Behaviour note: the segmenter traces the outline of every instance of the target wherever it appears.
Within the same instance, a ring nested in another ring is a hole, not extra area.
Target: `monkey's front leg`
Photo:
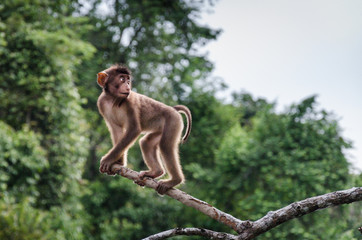
[[[125,158],[128,149],[134,142],[137,138],[140,133],[140,131],[139,131],[133,130],[135,131],[131,131],[118,142],[112,149],[109,153],[102,157],[101,161],[100,162],[100,167],[99,169],[101,173],[106,173],[109,175],[113,175],[116,173],[112,171],[112,165],[118,162],[119,161],[123,166],[126,162],[126,156]]]

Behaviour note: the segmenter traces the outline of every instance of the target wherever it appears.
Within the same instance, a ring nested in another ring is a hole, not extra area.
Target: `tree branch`
[[[234,217],[229,214],[223,212],[209,204],[196,198],[195,198],[180,190],[174,188],[167,191],[165,194],[179,201],[185,205],[192,207],[199,211],[216,220],[230,227],[238,233],[240,229],[244,229],[241,226],[244,222]],[[130,169],[117,164],[114,164],[112,168],[120,175],[134,181],[139,181],[139,173]],[[156,189],[157,185],[158,184],[156,180],[149,178],[145,178],[142,182],[148,187]]]
[[[243,221],[223,212],[207,203],[191,196],[184,192],[177,189],[171,189],[165,194],[179,201],[185,205],[192,207],[218,221],[230,227],[239,234],[238,236],[230,234],[217,232],[199,228],[177,228],[156,234],[147,238],[151,240],[162,239],[177,235],[198,235],[218,239],[218,235],[223,237],[220,239],[232,239],[247,240],[252,239],[261,234],[291,219],[305,215],[320,209],[354,202],[362,200],[362,187],[357,187],[346,190],[338,191],[306,199],[301,201],[295,202],[285,207],[278,210],[269,212],[268,214],[256,221]],[[139,181],[139,173],[125,167],[115,164],[112,168],[120,175],[134,181]],[[156,189],[158,182],[150,178],[145,178],[142,182],[148,187]]]
[[[320,209],[324,209],[324,208],[346,204],[362,200],[362,187],[357,187],[346,190],[333,192],[318,196],[309,198],[298,202],[295,202],[285,207],[278,210],[269,212],[267,215],[256,221],[251,223],[248,227],[244,229],[240,235],[240,239],[252,239],[257,236],[291,219],[305,215]]]
[[[211,230],[200,228],[176,228],[174,229],[173,229],[158,233],[143,239],[141,240],[159,240],[168,238],[174,236],[182,235],[191,236],[196,236],[194,235],[206,237],[212,239],[234,240],[235,240],[239,239],[237,238],[239,237],[228,233],[216,232]]]

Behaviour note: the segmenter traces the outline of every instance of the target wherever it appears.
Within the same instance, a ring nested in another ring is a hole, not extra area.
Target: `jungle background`
[[[228,228],[196,211],[168,197],[161,197],[152,190],[140,187],[120,176],[112,177],[99,174],[99,159],[109,150],[111,143],[107,128],[96,107],[97,98],[101,91],[96,82],[96,73],[115,63],[125,63],[132,69],[134,77],[133,89],[170,105],[185,104],[191,109],[193,116],[193,127],[189,141],[179,149],[187,182],[179,188],[241,219],[256,220],[272,210],[278,209],[292,202],[334,191],[362,185],[362,175],[352,171],[344,152],[353,144],[342,136],[337,116],[317,107],[317,96],[310,96],[282,111],[276,111],[276,104],[243,91],[234,92],[230,101],[220,97],[227,86],[221,79],[212,76],[213,64],[199,49],[220,36],[222,29],[212,29],[199,23],[200,13],[206,8],[212,8],[212,1],[176,1],[114,0],[110,1],[46,0],[3,0],[0,6],[0,239],[139,239],[174,227],[200,227],[229,232]],[[357,229],[362,223],[362,203],[323,210],[288,222],[258,237],[257,239],[362,239]],[[137,143],[129,153],[128,167],[138,171],[145,168]],[[197,237],[175,237],[175,239],[200,239]]]

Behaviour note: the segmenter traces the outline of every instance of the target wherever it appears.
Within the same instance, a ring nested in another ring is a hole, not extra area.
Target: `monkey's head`
[[[132,82],[132,78],[131,71],[126,66],[120,65],[115,65],[97,74],[97,80],[98,84],[102,87],[106,94],[118,99],[126,99],[131,92]]]

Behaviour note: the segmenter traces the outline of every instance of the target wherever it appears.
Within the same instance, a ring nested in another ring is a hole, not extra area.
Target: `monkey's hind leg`
[[[168,190],[173,187],[179,184],[184,182],[184,177],[180,163],[179,159],[178,146],[181,136],[182,126],[178,126],[178,125],[174,123],[168,126],[164,132],[162,139],[160,143],[160,148],[163,162],[166,168],[167,172],[170,177],[168,180],[159,181],[157,189],[156,189],[159,194],[164,194]]]
[[[160,180],[156,189],[158,193],[163,195],[166,191],[175,186],[184,182],[184,176],[182,172],[181,166],[179,162],[179,158],[178,154],[177,149],[164,149],[160,148],[162,149],[161,151],[164,164],[170,177],[168,180]]]
[[[140,139],[140,144],[143,157],[144,160],[149,169],[148,171],[141,171],[140,176],[141,180],[145,177],[157,178],[162,176],[164,175],[164,171],[160,162],[159,155],[159,143],[161,139],[161,135],[160,131],[155,133],[151,133],[146,135]]]

